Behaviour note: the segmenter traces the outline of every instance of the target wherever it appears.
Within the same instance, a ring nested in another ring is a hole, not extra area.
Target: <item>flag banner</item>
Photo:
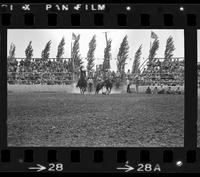
[[[151,32],[151,38],[153,39],[157,39],[158,37],[152,30]]]
[[[73,32],[72,35],[72,40],[76,40],[76,36]]]

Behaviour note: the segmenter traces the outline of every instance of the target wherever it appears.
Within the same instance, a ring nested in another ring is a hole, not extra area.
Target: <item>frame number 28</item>
[[[63,171],[63,164],[61,163],[56,163],[58,164],[52,163],[50,163],[49,166],[48,171],[54,172],[58,171],[56,172]]]

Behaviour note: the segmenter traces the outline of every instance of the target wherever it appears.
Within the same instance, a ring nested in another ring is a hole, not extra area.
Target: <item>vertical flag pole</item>
[[[72,71],[73,83],[75,78],[74,77],[74,57],[72,55],[72,47],[73,43],[72,45],[73,42],[72,42],[71,43],[71,53],[72,65],[73,73]],[[72,36],[72,40],[73,41],[73,38]],[[73,35],[73,34],[72,33],[72,35]]]

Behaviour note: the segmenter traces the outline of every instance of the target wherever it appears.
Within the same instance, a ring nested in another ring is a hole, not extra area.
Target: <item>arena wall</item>
[[[10,92],[45,92],[61,92],[74,93],[78,93],[80,92],[78,88],[75,87],[75,85],[9,85],[7,86],[8,90],[8,94]],[[125,93],[126,91],[127,86],[125,85],[119,89],[115,89],[115,87],[113,88],[112,93]],[[139,92],[144,93],[148,86],[139,86]],[[134,92],[136,91],[135,85],[132,85],[131,87],[131,91]],[[176,90],[178,86],[171,86],[172,91],[173,90]],[[179,86],[181,91],[184,91],[184,86]],[[149,87],[153,90],[155,87],[156,86],[151,86]],[[168,86],[163,86],[163,88],[168,89]],[[158,89],[160,89],[160,86],[157,86]]]

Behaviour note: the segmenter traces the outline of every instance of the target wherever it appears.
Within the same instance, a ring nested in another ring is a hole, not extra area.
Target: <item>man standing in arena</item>
[[[136,89],[136,93],[139,93],[139,78],[140,77],[136,76],[135,81]]]
[[[161,86],[161,90],[157,92],[159,93],[157,94],[165,94],[165,88],[164,90],[162,83]]]
[[[93,80],[91,76],[89,76],[88,81],[89,88],[89,92],[93,92],[92,91]]]
[[[131,93],[130,86],[131,84],[129,78],[127,78],[127,93]]]
[[[128,79],[130,79],[131,75],[130,69],[129,68],[127,74],[126,74]]]

